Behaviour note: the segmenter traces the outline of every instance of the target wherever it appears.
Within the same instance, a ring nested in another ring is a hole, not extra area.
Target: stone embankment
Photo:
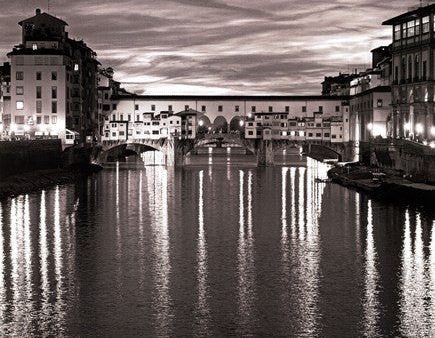
[[[414,181],[412,177],[404,176],[400,171],[388,170],[381,170],[377,168],[368,167],[360,164],[350,164],[342,166],[336,166],[328,171],[328,177],[334,182],[346,187],[352,188],[381,198],[387,198],[403,202],[407,202],[423,204],[435,204],[435,186],[421,182]]]

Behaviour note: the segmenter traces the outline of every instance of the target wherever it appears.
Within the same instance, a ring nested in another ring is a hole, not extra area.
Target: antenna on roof
[[[49,14],[50,10],[50,0],[47,0],[47,11]]]

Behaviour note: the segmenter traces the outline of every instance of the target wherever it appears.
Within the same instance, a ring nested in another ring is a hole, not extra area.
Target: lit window
[[[74,64],[74,71],[78,71],[79,69],[79,65],[78,64]]]
[[[19,110],[23,110],[24,108],[24,102],[22,101],[16,101],[16,109]]]
[[[422,18],[422,30],[423,34],[426,33],[430,32],[429,31],[430,24],[429,20],[429,16],[427,16]]]
[[[38,45],[35,43],[32,44],[32,49],[35,50],[39,49],[38,48]]]
[[[17,86],[16,89],[16,95],[23,95],[24,93],[24,87],[22,86]]]

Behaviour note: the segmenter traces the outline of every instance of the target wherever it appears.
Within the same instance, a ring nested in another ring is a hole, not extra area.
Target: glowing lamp
[[[408,122],[404,124],[404,127],[405,131],[409,131],[411,127],[410,123]]]
[[[435,142],[433,141],[432,141],[429,146],[433,149],[435,148]]]
[[[251,118],[252,117],[252,113],[250,113],[252,112],[248,113],[248,118]]]
[[[295,131],[291,131],[290,134],[290,136],[294,137],[295,135]]]
[[[367,125],[367,129],[370,131],[374,130],[373,129],[373,124],[372,123],[368,123]]]
[[[422,124],[421,123],[417,123],[419,124],[416,124],[416,132],[419,134],[423,133],[424,128]]]
[[[201,128],[204,124],[204,121],[202,120],[199,121],[199,125]]]
[[[244,122],[245,121],[241,120],[240,119],[239,124],[242,128],[244,124]]]
[[[431,135],[434,136],[435,136],[435,127],[433,127],[435,126],[431,127]]]

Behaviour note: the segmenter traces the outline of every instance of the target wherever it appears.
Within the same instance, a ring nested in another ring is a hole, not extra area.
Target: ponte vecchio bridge
[[[245,139],[242,134],[232,133],[216,133],[200,135],[194,139],[187,139],[172,137],[156,139],[145,138],[141,139],[108,141],[102,141],[94,150],[92,157],[92,164],[101,165],[107,161],[109,155],[114,152],[118,154],[127,148],[138,154],[144,151],[151,150],[161,151],[164,155],[167,166],[182,166],[185,162],[185,157],[195,152],[198,148],[211,146],[218,147],[236,147],[246,149],[248,153],[256,154],[258,166],[274,166],[274,155],[283,149],[301,147],[307,155],[320,156],[327,158],[334,158],[340,160],[352,160],[354,155],[353,150],[353,145],[346,143],[337,143],[313,141],[278,140],[274,139],[269,140],[263,139]]]

